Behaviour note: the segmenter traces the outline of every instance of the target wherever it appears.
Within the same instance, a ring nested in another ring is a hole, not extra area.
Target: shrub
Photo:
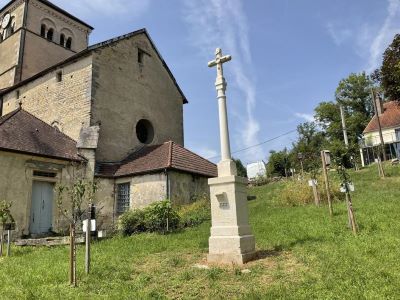
[[[146,231],[145,216],[144,210],[136,209],[135,210],[131,210],[125,213],[119,217],[118,224],[118,229],[123,235],[128,236],[133,234],[142,232]]]
[[[287,181],[284,186],[281,192],[281,200],[283,204],[293,206],[304,205],[314,203],[314,197],[312,189],[308,184],[308,181]],[[330,183],[330,192],[332,200],[340,200],[344,197],[341,193],[339,188],[340,184],[331,178]],[[321,202],[327,201],[327,197],[323,179],[318,177],[318,190],[320,197]]]
[[[130,235],[142,232],[154,232],[165,233],[176,229],[179,227],[180,219],[178,214],[172,207],[170,201],[166,200],[164,201],[158,201],[143,209],[137,209],[129,211],[120,216],[118,222],[118,230],[124,235]]]
[[[182,206],[179,208],[178,213],[181,221],[180,226],[181,228],[198,226],[204,222],[211,219],[211,207],[209,198],[206,196],[200,196],[202,197],[197,197],[195,202],[191,204]]]
[[[153,232],[157,232],[164,233],[178,228],[180,219],[178,214],[172,207],[171,202],[167,200],[163,201],[156,202],[144,209],[145,221],[145,225],[148,231]]]

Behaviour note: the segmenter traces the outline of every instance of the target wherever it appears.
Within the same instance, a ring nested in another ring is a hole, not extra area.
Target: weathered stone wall
[[[146,119],[150,121],[154,128],[154,138],[151,144],[160,144],[170,140],[183,145],[183,100],[165,68],[145,35],[141,34],[98,50],[93,54],[93,101],[92,124],[102,122],[97,158],[101,161],[117,161],[122,159],[134,149],[142,146],[136,135],[136,125],[139,120]],[[143,63],[138,63],[138,48],[144,50]]]
[[[176,205],[180,205],[189,204],[195,201],[197,197],[200,197],[206,194],[209,198],[210,190],[208,183],[208,178],[202,176],[185,173],[174,171],[169,171],[168,173],[170,185],[170,189],[171,201]]]
[[[22,107],[26,110],[45,122],[58,128],[76,141],[79,137],[80,130],[82,126],[89,126],[90,121],[92,72],[91,56],[81,59],[74,63],[67,65],[61,69],[53,71],[19,88],[19,100],[17,97],[17,91],[13,91],[3,96],[3,115],[18,108],[19,101],[22,101]],[[57,83],[57,73],[62,71],[62,81]]]
[[[42,181],[51,182],[55,184],[70,184],[73,174],[79,171],[67,162],[58,160],[41,158],[27,155],[17,154],[0,151],[0,201],[5,200],[13,203],[11,210],[16,222],[16,235],[19,236],[29,234],[29,229],[31,212],[32,194],[32,185],[35,180]],[[63,231],[67,229],[65,226],[66,222],[60,214],[56,201],[56,192],[54,192],[53,201],[53,231]],[[57,178],[51,178],[33,177],[33,170],[48,171],[57,173]]]
[[[106,179],[102,178],[96,180],[98,184],[98,189],[96,193],[96,205],[98,209],[97,211],[98,225],[98,229],[114,229],[117,221],[117,217],[115,213],[115,204],[114,183],[114,179]]]

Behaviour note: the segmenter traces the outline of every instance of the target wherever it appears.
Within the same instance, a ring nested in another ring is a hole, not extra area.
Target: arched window
[[[60,36],[60,45],[64,47],[65,45],[65,36],[66,35],[62,34]]]
[[[67,49],[71,49],[72,45],[72,39],[73,38],[69,37],[66,42],[66,47]]]
[[[47,33],[47,40],[52,41],[53,41],[54,31],[52,28],[50,28]]]
[[[47,25],[43,24],[41,26],[41,31],[40,35],[45,38],[46,36],[46,26]]]

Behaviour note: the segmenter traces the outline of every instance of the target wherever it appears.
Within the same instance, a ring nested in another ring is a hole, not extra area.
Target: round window
[[[149,144],[153,141],[154,137],[154,129],[150,121],[143,119],[142,119],[137,123],[136,128],[136,135],[139,141],[144,144]]]

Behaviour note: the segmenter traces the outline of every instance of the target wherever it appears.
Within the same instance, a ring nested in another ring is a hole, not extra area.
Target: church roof
[[[217,169],[216,165],[183,147],[171,141],[160,145],[146,146],[130,155],[120,163],[99,163],[96,169],[96,173],[98,176],[111,177],[124,177],[132,175],[140,175],[168,169],[186,172],[188,173],[202,175],[206,177],[217,177]]]
[[[94,29],[93,27],[83,21],[71,14],[64,10],[58,6],[47,0],[36,0],[46,5],[73,20],[87,27],[92,30]],[[7,7],[14,2],[18,0],[11,0],[4,6],[0,9],[0,13]]]
[[[174,76],[159,52],[156,47],[149,34],[145,28],[114,38],[95,44],[80,52],[55,65],[23,81],[3,90],[0,90],[0,96],[8,93],[20,87],[25,85],[30,82],[43,76],[50,72],[62,67],[67,64],[75,62],[81,58],[90,55],[92,52],[101,48],[109,46],[122,40],[127,39],[140,34],[145,34],[162,63],[182,97],[184,105],[189,102],[177,82]]]
[[[3,151],[20,153],[51,158],[74,161],[83,161],[83,158],[79,156],[77,151],[76,142],[58,130],[32,115],[24,110],[20,108],[0,118],[0,150]]]
[[[384,111],[379,117],[382,129],[387,129],[396,127],[400,127],[400,101],[389,101],[391,102],[384,103]],[[375,115],[364,130],[364,133],[374,132],[379,130],[379,127],[378,123],[377,116]]]

